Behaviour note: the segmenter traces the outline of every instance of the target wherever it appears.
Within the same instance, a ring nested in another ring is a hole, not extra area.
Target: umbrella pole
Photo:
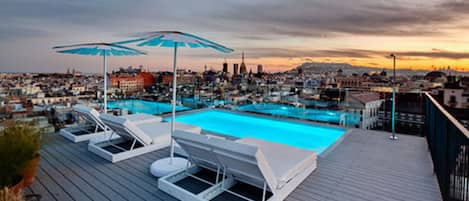
[[[174,57],[173,66],[173,84],[172,103],[172,112],[171,131],[171,135],[173,135],[175,130],[175,121],[176,103],[176,95],[177,85],[176,87],[177,81],[176,67],[177,51],[177,42],[175,42],[174,45],[174,54],[173,59]],[[171,139],[171,143],[170,160],[170,165],[172,162],[172,160],[174,156],[174,143],[172,137]]]
[[[103,58],[103,67],[104,89],[104,114],[107,114],[107,74],[106,76],[107,72],[107,68],[106,55],[106,51],[104,51]]]
[[[171,136],[170,157],[160,159],[152,163],[150,167],[150,171],[152,175],[159,177],[165,176],[175,171],[183,169],[187,167],[188,163],[187,159],[182,158],[178,157],[174,157],[174,140]],[[175,123],[176,101],[176,92],[177,86],[176,88],[177,81],[176,83],[177,78],[176,74],[177,46],[177,42],[174,42],[174,50],[173,73],[173,82],[172,105],[172,112],[171,131],[171,135],[174,135],[175,127]]]

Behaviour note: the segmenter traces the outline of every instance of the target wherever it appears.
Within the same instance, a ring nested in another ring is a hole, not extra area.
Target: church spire
[[[242,53],[242,63],[244,63],[244,50]]]
[[[247,74],[247,70],[244,60],[244,50],[242,53],[242,61],[240,67],[240,73],[243,74]]]

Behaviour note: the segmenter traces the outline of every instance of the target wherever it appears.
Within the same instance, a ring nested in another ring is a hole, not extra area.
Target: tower
[[[263,73],[263,68],[262,64],[259,64],[257,67],[257,73],[259,74]]]
[[[226,62],[226,58],[223,64],[223,71],[222,69],[223,73],[228,73],[228,63]]]
[[[244,61],[244,52],[242,52],[242,61],[240,67],[240,74],[245,74],[247,73],[247,69],[245,64]]]
[[[233,76],[237,75],[238,73],[238,64],[233,64]]]

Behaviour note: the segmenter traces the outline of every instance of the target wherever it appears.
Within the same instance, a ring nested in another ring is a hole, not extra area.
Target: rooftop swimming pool
[[[239,138],[250,137],[278,143],[314,151],[319,155],[341,137],[345,134],[346,130],[344,129],[301,123],[292,122],[257,116],[217,110],[208,110],[204,111],[178,115],[175,121],[198,126],[207,131]]]
[[[245,111],[259,113],[267,114],[276,116],[280,116],[291,117],[308,120],[332,123],[339,124],[342,117],[346,125],[354,125],[360,123],[360,115],[338,111],[329,110],[307,109],[299,108],[291,106],[286,105],[274,104],[250,104],[236,107],[235,109],[241,111]]]
[[[158,102],[157,102],[132,99],[130,100],[120,100],[112,101],[108,102],[108,108],[113,109],[119,108],[120,109],[126,109],[134,113],[158,114],[161,114],[171,112],[172,108],[171,104]],[[176,111],[190,110],[192,108],[181,106],[177,106]]]

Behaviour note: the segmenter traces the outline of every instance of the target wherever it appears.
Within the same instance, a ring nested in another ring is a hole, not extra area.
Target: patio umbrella
[[[106,58],[110,56],[128,56],[145,55],[146,53],[139,50],[134,49],[126,47],[121,45],[110,43],[83,43],[85,44],[80,44],[61,46],[56,46],[52,48],[58,53],[73,54],[93,56],[103,56],[103,65],[104,87],[104,113],[107,113],[107,86],[108,82],[107,77],[107,62]]]
[[[171,133],[173,135],[175,129],[176,94],[177,86],[176,78],[177,80],[176,72],[177,50],[179,47],[200,48],[210,48],[223,53],[228,53],[233,52],[233,50],[217,43],[211,41],[191,34],[175,31],[157,31],[153,32],[138,33],[133,35],[131,35],[137,39],[119,42],[116,44],[137,43],[137,46],[155,46],[167,48],[174,48],[173,67],[173,77],[172,110]],[[152,164],[151,172],[156,176],[161,177],[173,171],[184,167],[186,162],[184,159],[178,158],[177,163],[173,163],[174,153],[174,149],[173,140],[171,140],[171,149],[169,158],[159,160]],[[159,169],[155,170],[154,171],[154,167]]]

